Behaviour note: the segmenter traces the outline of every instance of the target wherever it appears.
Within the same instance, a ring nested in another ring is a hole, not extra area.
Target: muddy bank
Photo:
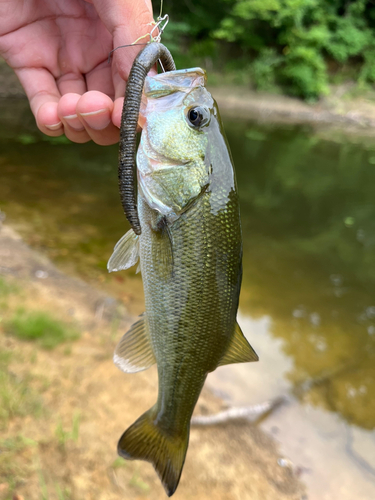
[[[124,331],[134,320],[121,303],[81,281],[63,274],[44,256],[30,249],[7,224],[0,230],[0,278],[17,286],[19,291],[8,298],[7,308],[1,310],[4,317],[20,306],[29,310],[44,310],[62,320],[70,317],[82,335],[66,349],[63,345],[49,352],[30,342],[21,342],[7,333],[4,323],[0,323],[0,352],[13,352],[13,356],[8,369],[12,376],[28,380],[29,388],[41,400],[41,412],[36,416],[30,412],[16,415],[2,428],[0,445],[8,455],[7,465],[0,460],[0,499],[5,499],[16,493],[24,498],[37,500],[48,491],[48,498],[69,498],[73,500],[134,498],[141,499],[164,499],[164,492],[150,464],[138,462],[126,462],[116,458],[116,443],[123,430],[156,401],[157,379],[155,368],[132,376],[121,373],[112,363],[113,348]],[[292,469],[278,465],[279,456],[277,448],[271,438],[249,423],[209,428],[193,428],[187,459],[181,482],[175,498],[226,499],[301,500],[303,489]],[[195,410],[199,414],[213,413],[223,408],[223,403],[205,389]],[[21,438],[23,444],[18,452],[13,454],[4,443],[12,443]],[[79,431],[74,439],[71,429],[79,415]],[[58,492],[66,492],[64,497]]]

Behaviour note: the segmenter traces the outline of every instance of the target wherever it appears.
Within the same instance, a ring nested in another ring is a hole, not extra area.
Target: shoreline
[[[358,97],[353,97],[348,94],[354,85],[350,82],[337,86],[331,86],[331,91],[329,95],[320,99],[317,103],[310,104],[300,99],[280,94],[274,94],[254,91],[242,86],[211,86],[208,82],[208,88],[212,93],[219,105],[220,111],[228,117],[253,120],[263,123],[288,124],[304,124],[314,126],[334,127],[346,132],[367,135],[372,135],[375,124],[375,95],[371,92],[365,92]],[[26,99],[25,94],[14,72],[4,61],[0,61],[0,99]]]
[[[375,103],[364,96],[359,98],[345,99],[334,93],[314,104],[309,104],[299,99],[283,95],[262,93],[236,87],[209,87],[218,103],[221,111],[226,117],[243,119],[247,118],[262,123],[289,124],[304,124],[316,127],[332,127],[347,132],[352,132],[367,135],[368,133],[372,134],[375,127]]]

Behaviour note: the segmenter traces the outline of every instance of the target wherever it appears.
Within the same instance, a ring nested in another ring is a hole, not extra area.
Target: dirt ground
[[[166,496],[151,464],[125,461],[115,456],[118,437],[138,416],[155,402],[157,389],[157,376],[155,368],[132,376],[124,374],[112,364],[112,352],[117,341],[133,321],[124,305],[81,281],[63,274],[45,257],[30,249],[9,226],[3,225],[0,231],[0,277],[20,290],[8,298],[8,310],[21,305],[28,310],[44,310],[60,320],[72,322],[81,333],[80,339],[46,351],[32,342],[21,341],[8,334],[0,320],[0,352],[11,352],[13,356],[8,368],[12,377],[27,382],[28,389],[39,401],[41,409],[14,415],[0,432],[0,500],[29,500],[52,499],[64,500],[160,499]],[[246,422],[206,428],[192,428],[188,455],[180,484],[175,499],[226,500],[300,500],[305,498],[303,487],[291,467],[278,465],[280,456],[274,442],[254,425]],[[204,390],[197,405],[196,414],[209,414],[223,409],[223,403],[208,391]]]

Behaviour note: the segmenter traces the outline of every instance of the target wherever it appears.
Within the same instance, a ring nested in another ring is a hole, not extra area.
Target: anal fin
[[[145,315],[144,313],[139,320],[124,334],[116,348],[113,359],[116,366],[126,373],[134,373],[148,369],[150,367],[156,362],[151,343]]]
[[[225,353],[218,364],[219,366],[236,363],[251,362],[259,360],[258,356],[253,349],[243,334],[240,327],[236,321],[235,329],[226,352]]]

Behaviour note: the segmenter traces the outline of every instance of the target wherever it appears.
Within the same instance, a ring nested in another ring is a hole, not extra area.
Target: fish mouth
[[[152,97],[157,98],[179,92],[187,93],[192,89],[199,86],[205,87],[207,77],[206,76],[206,72],[202,69],[198,67],[193,68],[170,71],[152,76],[148,76],[145,81],[144,90],[144,94],[148,97]]]

